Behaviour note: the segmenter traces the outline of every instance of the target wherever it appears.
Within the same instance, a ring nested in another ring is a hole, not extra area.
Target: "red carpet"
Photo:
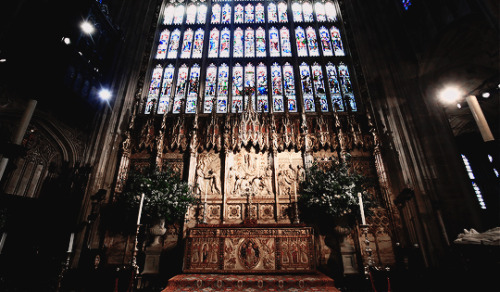
[[[228,274],[182,274],[172,277],[168,282],[167,287],[161,292],[186,291],[201,291],[205,292],[212,291],[281,291],[300,292],[304,291],[339,292],[335,287],[334,280],[321,273],[314,274],[280,275]]]

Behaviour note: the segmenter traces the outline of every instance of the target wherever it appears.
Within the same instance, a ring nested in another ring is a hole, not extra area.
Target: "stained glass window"
[[[261,112],[264,111],[264,112],[268,112],[268,98],[267,75],[267,67],[262,63],[260,63],[257,67],[257,111]]]
[[[209,43],[208,56],[210,58],[215,58],[218,56],[219,36],[219,30],[216,28],[215,28],[211,30],[210,35]]]
[[[298,56],[307,56],[307,43],[304,31],[300,26],[295,29],[295,30],[297,46]]]
[[[273,57],[279,57],[280,55],[280,51],[279,38],[278,31],[275,27],[271,27],[269,30],[269,34],[270,52],[270,56]]]
[[[168,29],[164,29],[166,30],[163,30],[160,36],[159,41],[156,57],[158,59],[165,59],[167,53],[168,43],[170,35],[170,31]]]
[[[275,4],[271,2],[271,3],[268,4],[268,22],[273,23],[278,21],[277,10],[276,4]]]
[[[254,6],[251,4],[247,4],[245,7],[245,22],[248,23],[253,23],[254,21]]]
[[[197,30],[195,34],[194,39],[193,49],[192,58],[200,58],[202,57],[203,43],[204,36],[204,32],[201,28]]]
[[[174,72],[174,68],[172,64],[168,65],[164,72],[163,77],[162,87],[160,96],[158,110],[158,114],[164,114],[164,113],[169,111],[170,107],[172,88]]]
[[[316,13],[316,18],[318,22],[325,22],[326,20],[326,15],[325,8],[324,4],[320,2],[316,2],[314,5]]]
[[[278,16],[279,22],[285,23],[283,22],[288,22],[287,10],[287,6],[285,2],[279,2],[278,5]]]
[[[343,101],[341,96],[340,85],[339,81],[338,80],[335,66],[331,63],[326,64],[326,68],[328,79],[328,83],[331,97],[331,101],[333,109],[336,111],[345,111],[345,109]]]
[[[196,5],[192,3],[193,4],[188,5],[186,11],[186,24],[194,24],[196,20]]]
[[[265,21],[265,15],[264,17],[265,11],[264,7],[261,3],[257,3],[255,7],[255,21],[258,23],[264,23]]]
[[[339,76],[341,88],[344,95],[344,97],[349,105],[352,111],[357,111],[357,107],[351,82],[348,69],[346,65],[341,63],[338,68],[339,68]]]
[[[243,108],[242,108],[243,86],[243,68],[241,65],[237,64],[233,67],[232,88],[232,112],[242,112]]]
[[[280,37],[281,43],[282,55],[283,57],[290,56],[291,56],[291,45],[289,32],[287,28],[286,27],[282,27],[280,30]]]
[[[273,111],[276,112],[283,112],[284,110],[283,91],[283,84],[282,80],[281,67],[276,63],[274,63],[271,67],[271,79],[272,77],[271,83],[272,87],[273,107]]]
[[[226,113],[227,111],[228,93],[228,83],[229,69],[227,65],[226,64],[222,64],[219,68],[218,79],[217,100],[217,113]]]
[[[306,30],[307,36],[307,43],[309,50],[309,55],[312,56],[319,56],[319,52],[317,40],[315,31],[312,27],[308,27]]]
[[[214,24],[220,23],[221,15],[221,8],[219,4],[215,4],[213,5],[212,6],[212,10],[211,23]]]
[[[325,112],[328,111],[328,105],[324,83],[322,71],[320,64],[314,63],[312,67],[312,80],[314,85],[314,89],[317,99],[319,100],[320,106],[321,111]]]
[[[333,22],[337,21],[337,14],[336,9],[333,3],[329,1],[328,0],[325,4],[325,9],[327,20]]]
[[[244,9],[242,5],[240,4],[239,4],[235,6],[234,21],[236,23],[243,23],[244,19]]]
[[[180,31],[179,29],[175,29],[172,33],[169,46],[167,58],[172,59],[178,58],[177,57],[177,52],[179,47],[180,37]]]
[[[231,6],[229,4],[225,4],[222,9],[222,23],[227,24],[231,23]]]
[[[230,51],[230,32],[228,28],[224,28],[221,32],[220,47],[220,55],[218,55],[222,58],[226,58],[229,57]]]
[[[344,56],[345,54],[339,30],[334,26],[332,26],[332,28],[330,30],[332,40],[332,44],[335,55],[336,56]]]
[[[323,55],[326,56],[333,56],[332,46],[331,44],[330,35],[328,29],[325,28],[327,27],[322,26],[319,30],[321,46],[323,51]]]
[[[254,39],[254,33],[253,29],[249,28],[248,27],[245,31],[245,57],[253,57],[255,56]]]
[[[302,6],[298,3],[296,2],[292,4],[292,6],[293,20],[296,22],[301,22],[303,21],[302,16]]]
[[[241,28],[237,28],[234,30],[233,57],[243,57],[244,45],[244,36],[243,31]]]
[[[283,67],[284,83],[283,81],[284,87],[284,92],[287,99],[287,106],[289,111],[292,112],[297,112],[297,106],[295,88],[295,84],[294,77],[293,68],[289,63],[285,63]]]
[[[184,14],[185,9],[183,5],[179,5],[175,8],[175,12],[173,16],[173,24],[179,25],[182,24],[183,20]]]
[[[303,10],[303,17],[304,21],[309,22],[310,22],[314,21],[313,14],[313,8],[310,2],[304,2],[302,6]]]
[[[182,47],[181,52],[181,58],[190,58],[192,48],[193,36],[193,31],[189,28],[185,30]]]
[[[172,113],[179,113],[181,112],[182,102],[184,99],[186,94],[188,79],[188,72],[189,68],[184,64],[180,67],[177,79],[177,83],[175,91],[173,107]]]
[[[209,113],[212,111],[213,103],[215,99],[216,93],[217,68],[214,64],[210,64],[210,65],[207,69],[206,77],[205,90],[205,96],[204,111],[205,113]]]
[[[256,42],[256,53],[257,57],[266,57],[266,40],[264,28],[260,27],[256,30],[255,36]]]
[[[245,66],[244,85],[244,100],[245,104],[244,105],[246,110],[248,102],[250,102],[253,109],[254,108],[255,109],[254,104],[255,106],[255,70],[254,66],[250,63],[249,63]]]
[[[315,110],[314,98],[312,85],[311,78],[310,70],[308,65],[304,63],[302,63],[299,67],[301,82],[302,89],[304,102],[304,108],[306,112],[314,112]]]
[[[200,24],[205,24],[206,19],[207,7],[205,4],[201,4],[198,8],[197,15],[197,23]]]
[[[198,64],[194,64],[191,69],[189,81],[189,85],[187,95],[185,112],[188,113],[195,113],[197,104],[199,85],[200,68]]]
[[[166,25],[171,25],[173,20],[174,12],[175,14],[175,9],[173,5],[171,4],[167,6],[164,11],[164,19],[163,24]]]
[[[161,81],[162,73],[163,70],[160,64],[153,71],[147,99],[145,110],[145,114],[149,114],[152,110],[155,102],[157,99],[159,94]]]

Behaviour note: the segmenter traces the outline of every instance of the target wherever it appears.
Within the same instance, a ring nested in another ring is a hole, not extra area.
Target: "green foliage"
[[[197,201],[187,182],[182,181],[179,175],[168,166],[164,171],[159,171],[155,169],[148,169],[141,173],[137,172],[131,172],[129,176],[123,192],[117,197],[117,203],[126,205],[129,210],[133,210],[137,214],[141,198],[141,194],[145,193],[141,220],[142,222],[153,221],[163,218],[167,224],[181,221],[184,217],[189,207]]]
[[[358,193],[362,194],[363,203],[365,216],[368,217],[373,214],[371,208],[377,206],[374,196],[367,191],[373,185],[370,179],[358,173],[351,171],[349,163],[339,163],[341,162],[321,167],[315,163],[306,172],[306,179],[301,182],[299,203],[300,216],[304,222],[318,224],[325,224],[332,225],[332,223],[344,225],[346,227],[352,227],[357,221],[361,221]]]

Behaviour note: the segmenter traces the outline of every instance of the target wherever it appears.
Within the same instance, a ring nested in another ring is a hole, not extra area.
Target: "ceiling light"
[[[484,92],[483,94],[482,92],[482,97],[485,98],[489,98],[490,97],[490,93],[488,92]]]
[[[80,27],[84,33],[88,34],[92,34],[93,33],[95,29],[93,25],[89,22],[88,21],[84,21],[80,26]]]
[[[447,87],[442,90],[439,94],[439,97],[443,102],[450,103],[456,102],[462,95],[462,92],[456,87],[454,87],[450,86],[452,87]]]
[[[109,100],[111,97],[111,92],[109,90],[105,89],[101,89],[99,93],[99,97],[104,100]]]

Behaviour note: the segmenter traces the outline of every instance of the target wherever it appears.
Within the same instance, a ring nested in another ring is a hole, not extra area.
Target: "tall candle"
[[[74,237],[74,233],[71,233],[70,238],[70,239],[67,252],[70,253],[72,252],[73,246]]]
[[[6,232],[3,232],[0,242],[0,254],[1,254],[6,240],[7,234]]]
[[[145,195],[146,194],[142,193],[141,198],[139,209],[137,221],[137,225],[141,224],[140,223],[140,222],[142,211]]]
[[[361,193],[358,193],[359,202],[361,217],[363,226],[364,225],[366,225],[366,221],[365,217],[363,204],[362,197]]]

